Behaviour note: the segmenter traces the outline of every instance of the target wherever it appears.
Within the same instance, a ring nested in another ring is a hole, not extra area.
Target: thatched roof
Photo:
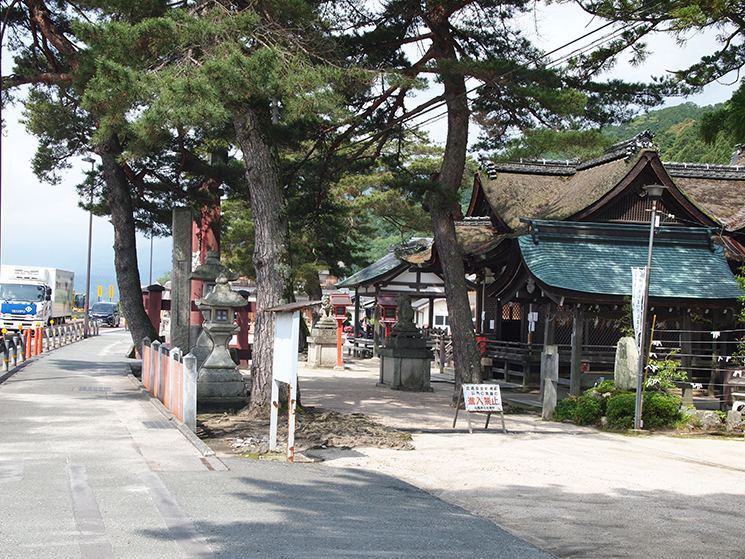
[[[721,223],[729,232],[745,229],[745,166],[660,162],[649,132],[645,131],[631,139],[610,147],[602,157],[585,162],[574,160],[561,161],[551,160],[539,160],[515,163],[486,164],[477,178],[477,184],[497,218],[515,233],[520,234],[527,228],[519,219],[566,220],[586,210],[600,201],[620,185],[628,183],[633,173],[641,172],[637,164],[646,152],[648,162],[654,161],[657,177],[670,185],[674,184],[686,199],[716,223]],[[475,209],[475,197],[471,204]]]
[[[730,231],[736,231],[745,228],[745,165],[714,165],[664,162],[665,168],[678,187],[700,206],[723,223],[726,229]]]

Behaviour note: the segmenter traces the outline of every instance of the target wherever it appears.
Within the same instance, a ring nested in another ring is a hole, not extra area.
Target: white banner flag
[[[642,316],[643,308],[642,310],[646,275],[646,267],[632,267],[632,315],[637,349],[641,352],[641,338],[644,322],[644,317]]]

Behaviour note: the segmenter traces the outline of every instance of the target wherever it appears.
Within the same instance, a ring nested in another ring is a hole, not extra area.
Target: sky
[[[84,292],[88,243],[89,214],[79,207],[74,186],[83,180],[83,174],[91,165],[81,160],[72,161],[72,169],[63,174],[61,183],[55,186],[39,182],[31,171],[30,162],[36,148],[36,142],[18,122],[20,107],[9,107],[4,113],[5,127],[1,137],[0,258],[2,264],[57,267],[75,272],[77,292]],[[630,80],[642,80],[684,67],[713,50],[715,44],[712,33],[692,36],[683,48],[670,37],[659,37],[649,42],[654,53],[642,67],[633,67],[621,60],[612,73],[613,77]],[[600,26],[600,22],[593,21],[573,6],[552,4],[548,6],[539,5],[537,15],[523,21],[525,31],[533,34],[538,27],[539,46],[547,51],[562,45]],[[102,286],[104,299],[108,299],[109,286],[114,285],[114,300],[118,299],[114,270],[113,229],[108,219],[94,216],[92,232],[91,289],[95,298],[98,285]],[[171,238],[156,238],[152,241],[139,234],[137,241],[139,269],[143,286],[154,282],[171,268]],[[736,86],[724,83],[708,86],[701,95],[685,99],[672,99],[667,102],[669,106],[691,101],[703,106],[728,100]],[[445,140],[445,125],[442,119],[427,125],[432,140],[441,143]],[[8,73],[9,56],[2,56],[3,74]],[[477,137],[474,129],[471,140]]]

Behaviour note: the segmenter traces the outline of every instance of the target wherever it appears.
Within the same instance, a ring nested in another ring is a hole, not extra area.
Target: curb
[[[215,452],[194,433],[156,398],[146,389],[140,380],[131,373],[126,374],[130,380],[164,417],[169,421],[173,422],[176,427],[187,440],[204,456],[215,456]]]
[[[0,384],[1,384],[10,378],[15,374],[20,371],[35,360],[40,355],[36,355],[27,359],[22,363],[10,369],[1,376],[0,377]]]

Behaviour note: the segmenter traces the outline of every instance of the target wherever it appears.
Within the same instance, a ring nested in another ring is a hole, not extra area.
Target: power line
[[[554,67],[574,56],[578,56],[593,49],[602,44],[611,40],[620,34],[630,29],[634,29],[644,24],[638,20],[624,25],[610,33],[547,64],[547,68]],[[431,112],[439,109],[447,104],[446,99],[429,107],[416,115],[404,116],[396,122],[385,127],[381,130],[359,139],[340,149],[339,151],[351,149],[367,142],[372,143],[379,134],[387,131],[396,126],[400,126]],[[541,60],[607,28],[619,22],[611,21],[546,53],[544,53],[529,63],[519,65],[516,70],[528,69],[531,64],[538,64]],[[482,87],[489,87],[497,81],[515,74],[515,69],[503,73],[490,81],[491,83],[482,83],[467,90],[458,96],[467,96]],[[436,121],[447,115],[447,111],[421,122],[415,123],[412,128],[419,128]],[[656,1],[650,8],[662,2]]]

